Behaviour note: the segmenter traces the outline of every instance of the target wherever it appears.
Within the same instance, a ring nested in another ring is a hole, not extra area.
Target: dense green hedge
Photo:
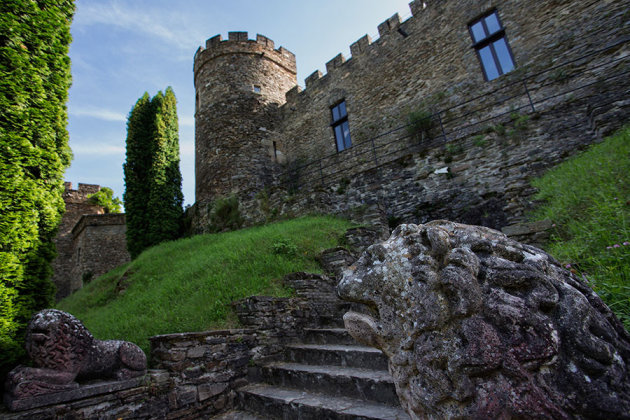
[[[64,172],[72,159],[68,143],[66,101],[71,78],[68,47],[71,40],[70,25],[75,6],[71,0],[1,0],[0,5],[0,375],[14,364],[21,354],[21,337],[25,325],[34,311],[53,305],[54,287],[49,279],[51,274],[50,261],[54,258],[55,250],[52,240],[64,208],[62,197]]]
[[[183,213],[182,207],[183,197],[181,186],[182,179],[179,164],[178,123],[176,109],[176,99],[173,91],[169,86],[164,93],[160,92],[150,100],[147,92],[140,98],[132,109],[128,120],[126,161],[124,165],[125,183],[124,199],[127,224],[127,247],[132,258],[136,257],[145,249],[164,241],[175,239],[181,234]]]

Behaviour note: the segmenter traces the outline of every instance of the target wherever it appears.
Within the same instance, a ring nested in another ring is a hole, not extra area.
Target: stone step
[[[267,384],[304,390],[311,392],[354,398],[392,405],[398,405],[398,399],[392,378],[387,371],[337,366],[310,365],[282,362],[275,362],[262,367],[261,374]]]
[[[348,367],[354,367],[377,370],[387,370],[388,366],[388,362],[387,358],[380,350],[370,347],[355,345],[323,344],[294,344],[286,346],[285,353],[286,362],[290,362],[313,365],[332,365]]]
[[[409,416],[400,408],[358,399],[320,394],[265,384],[254,384],[243,387],[238,390],[240,405],[248,410],[270,419],[332,420],[409,420]]]
[[[231,410],[224,413],[210,418],[213,420],[272,420],[268,417],[265,417],[245,411],[237,410]]]
[[[303,339],[305,344],[335,344],[356,345],[357,343],[348,333],[345,328],[304,328],[304,335]]]

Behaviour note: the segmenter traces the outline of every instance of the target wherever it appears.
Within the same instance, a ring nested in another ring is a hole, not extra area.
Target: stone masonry
[[[126,233],[125,214],[113,214],[84,214],[72,230],[73,240],[74,262],[70,276],[73,282],[81,287],[86,283],[120,265],[131,260],[126,248]]]
[[[497,228],[522,222],[534,191],[528,181],[607,134],[625,122],[629,116],[630,20],[627,0],[584,2],[575,0],[542,2],[450,0],[410,2],[412,16],[403,22],[397,14],[379,25],[379,38],[373,41],[366,35],[350,46],[351,58],[338,55],[326,64],[327,74],[317,71],[307,78],[304,91],[293,82],[293,61],[286,49],[272,50],[272,42],[259,34],[256,41],[248,40],[245,33],[230,33],[228,41],[214,36],[195,55],[195,81],[199,101],[196,116],[197,178],[197,202],[191,210],[193,232],[204,232],[214,199],[236,194],[247,223],[261,222],[279,216],[293,216],[313,212],[352,214],[375,202],[384,206],[391,225],[442,218]],[[491,81],[486,81],[469,30],[470,23],[496,10],[516,68]],[[331,124],[331,107],[342,101],[346,102],[352,146],[338,153]],[[430,128],[413,134],[407,130],[411,112],[423,109],[430,114]],[[271,113],[250,112],[251,97],[263,98]],[[220,87],[238,83],[231,92],[246,92],[239,96],[223,94]],[[214,114],[230,126],[211,123]]]
[[[65,204],[65,212],[60,223],[58,233],[55,239],[58,256],[53,262],[53,276],[52,281],[56,285],[57,289],[56,299],[59,300],[67,296],[77,289],[81,287],[81,283],[76,281],[81,279],[74,279],[71,274],[74,268],[73,251],[73,239],[72,230],[83,214],[103,214],[104,211],[102,207],[88,203],[87,196],[97,192],[101,189],[99,185],[86,184],[79,184],[78,189],[72,189],[72,182],[65,182],[65,190],[63,196]]]
[[[55,239],[58,254],[52,265],[53,269],[52,281],[57,287],[56,299],[59,300],[71,294],[93,278],[103,274],[115,267],[128,261],[130,258],[126,250],[125,227],[125,214],[104,214],[103,207],[88,203],[88,196],[99,191],[101,187],[97,185],[79,183],[78,189],[72,189],[72,183],[66,182],[63,196],[66,208],[60,224],[58,233]]]

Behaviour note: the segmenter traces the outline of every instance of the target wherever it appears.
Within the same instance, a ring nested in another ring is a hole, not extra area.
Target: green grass
[[[284,275],[297,271],[320,272],[316,258],[323,249],[334,247],[345,230],[351,226],[349,222],[331,217],[308,217],[232,232],[203,235],[162,244],[145,251],[135,260],[96,279],[74,294],[58,303],[58,308],[71,313],[81,319],[90,331],[99,339],[120,339],[135,342],[148,353],[150,336],[167,333],[201,331],[214,328],[230,328],[238,325],[230,306],[230,302],[252,295],[289,296],[291,291],[283,287],[280,281]]]
[[[554,230],[547,250],[569,268],[587,277],[594,289],[625,324],[626,329],[630,330],[630,127],[626,127],[604,141],[564,163],[532,183],[540,191],[536,198],[543,200],[543,204],[534,214],[533,219],[551,219],[554,223]]]

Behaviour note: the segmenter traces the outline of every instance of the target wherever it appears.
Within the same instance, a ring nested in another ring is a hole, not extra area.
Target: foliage
[[[54,286],[50,280],[51,271],[50,262],[55,256],[55,248],[52,240],[64,209],[63,196],[63,173],[72,159],[68,144],[66,100],[70,81],[70,62],[67,54],[70,41],[70,24],[74,11],[74,3],[69,0],[34,1],[30,0],[8,0],[0,2],[0,171],[0,288],[0,377],[22,355],[21,344],[24,328],[32,313],[53,303]]]
[[[238,198],[234,195],[229,197],[216,200],[213,204],[210,216],[210,231],[215,233],[230,230],[235,230],[240,228],[243,223],[243,219],[240,213]]]
[[[517,112],[511,112],[510,114],[510,118],[514,125],[515,130],[524,131],[528,129],[529,117],[529,116],[525,114],[521,114]]]
[[[289,239],[281,239],[271,245],[275,254],[282,254],[290,256],[296,255],[298,251],[298,247]]]
[[[472,138],[472,140],[474,145],[478,147],[485,147],[487,144],[487,137],[484,135],[477,135]]]
[[[625,324],[626,329],[630,329],[630,126],[581,154],[565,162],[532,183],[540,190],[537,197],[545,203],[532,215],[536,219],[551,219],[554,223],[554,230],[548,251],[561,261],[566,267],[587,278],[595,290]]]
[[[150,96],[146,93],[137,101],[130,113],[127,124],[126,155],[126,160],[123,166],[125,181],[125,191],[123,195],[126,214],[126,232],[127,248],[133,259],[147,246],[148,226],[144,217],[147,213],[149,190],[149,172],[151,164],[152,113]]]
[[[316,272],[320,270],[316,259],[322,250],[336,246],[342,233],[351,226],[349,222],[331,217],[308,217],[231,232],[203,235],[164,243],[146,250],[134,261],[93,280],[78,291],[60,302],[58,307],[80,318],[96,337],[102,339],[123,339],[137,343],[148,353],[148,339],[151,335],[233,327],[238,326],[230,306],[232,301],[253,295],[287,296],[290,292],[281,283],[282,276],[292,272],[301,271]],[[295,253],[275,252],[276,245],[284,242],[295,247]]]
[[[463,152],[463,148],[461,144],[450,143],[446,143],[444,147],[447,154],[452,156]]]
[[[433,126],[432,113],[428,110],[422,105],[415,110],[410,112],[407,116],[408,122],[407,127],[407,131],[409,135],[415,138],[420,139],[424,136],[428,136],[430,131]]]
[[[125,192],[123,196],[125,204],[127,227],[127,247],[132,258],[136,258],[144,249],[165,241],[175,239],[181,234],[183,217],[181,184],[182,180],[179,164],[178,124],[176,109],[176,99],[173,91],[169,86],[164,93],[160,92],[150,100],[147,92],[137,101],[130,114],[127,126],[127,152],[126,161],[123,166],[125,177]]]
[[[107,187],[103,187],[97,192],[88,196],[88,203],[96,205],[103,207],[105,213],[121,213],[122,209],[122,201],[117,197],[113,197],[113,190]]]

